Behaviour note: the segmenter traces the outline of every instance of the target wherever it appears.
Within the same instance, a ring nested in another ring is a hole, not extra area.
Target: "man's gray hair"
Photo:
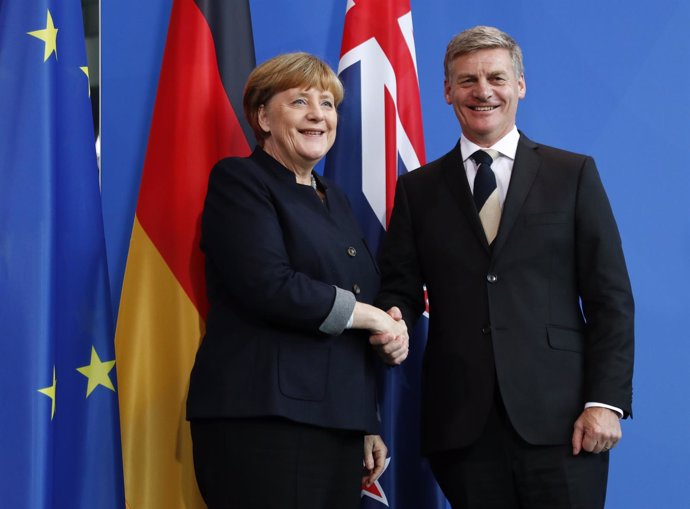
[[[450,66],[457,57],[480,50],[487,49],[502,48],[509,51],[517,79],[524,74],[522,51],[516,41],[506,33],[494,27],[486,26],[477,26],[466,30],[458,34],[452,39],[448,45],[444,59],[444,71],[446,80],[449,80]]]

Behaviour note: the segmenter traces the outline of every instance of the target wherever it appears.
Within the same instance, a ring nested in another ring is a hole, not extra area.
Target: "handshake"
[[[400,365],[407,357],[409,353],[409,336],[406,324],[402,318],[402,314],[398,307],[394,306],[389,309],[386,313],[381,312],[386,318],[382,319],[382,323],[379,329],[370,330],[371,334],[369,340],[371,344],[385,363],[389,365]]]
[[[406,324],[402,318],[402,314],[399,308],[395,306],[391,307],[387,312],[368,304],[357,302],[354,309],[352,328],[361,329],[367,329],[370,333],[369,342],[387,365],[399,365],[407,358],[409,351],[409,337]]]

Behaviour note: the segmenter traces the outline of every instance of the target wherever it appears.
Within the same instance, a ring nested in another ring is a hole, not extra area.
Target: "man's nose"
[[[485,101],[492,97],[493,91],[488,81],[484,80],[480,80],[476,82],[473,91],[474,97],[480,100]]]

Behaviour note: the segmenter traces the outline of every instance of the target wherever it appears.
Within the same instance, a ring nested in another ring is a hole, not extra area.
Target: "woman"
[[[187,408],[192,430],[195,469],[201,493],[210,508],[351,509],[358,507],[360,482],[371,483],[381,474],[387,449],[378,435],[372,350],[368,340],[370,333],[396,338],[382,348],[388,362],[399,363],[407,354],[407,333],[404,323],[369,305],[378,290],[378,272],[343,193],[312,170],[335,142],[338,107],[343,95],[342,85],[331,69],[317,58],[302,52],[278,56],[257,67],[250,75],[244,92],[244,110],[259,145],[249,158],[231,158],[220,161],[212,171],[202,219],[202,247],[206,256],[207,287],[211,306],[206,325],[207,329],[192,371]]]

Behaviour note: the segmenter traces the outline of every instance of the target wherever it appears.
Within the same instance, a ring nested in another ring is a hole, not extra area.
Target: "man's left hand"
[[[593,453],[598,453],[610,450],[618,443],[622,436],[622,432],[618,414],[612,410],[602,407],[591,407],[584,410],[575,423],[572,439],[573,455],[577,455],[583,450]]]

